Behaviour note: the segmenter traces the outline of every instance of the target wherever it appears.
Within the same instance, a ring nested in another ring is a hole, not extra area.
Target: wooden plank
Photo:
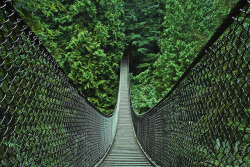
[[[128,68],[127,61],[122,61],[121,68],[122,73],[121,74],[121,89],[119,109],[119,113],[117,131],[113,144],[109,153],[100,166],[102,167],[106,167],[117,166],[115,167],[124,166],[128,166],[132,167],[136,166],[138,167],[143,166],[143,167],[147,166],[148,167],[152,166],[150,162],[148,160],[144,155],[138,145],[134,135],[130,112],[129,90],[128,87]]]

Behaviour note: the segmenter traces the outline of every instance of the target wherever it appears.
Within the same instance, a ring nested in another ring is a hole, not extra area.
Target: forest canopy
[[[208,41],[225,16],[229,13],[230,9],[237,3],[237,0],[152,0],[55,0],[14,0],[14,5],[16,9],[25,20],[44,43],[45,46],[66,73],[73,81],[79,90],[84,92],[88,99],[104,112],[109,113],[113,111],[116,101],[119,78],[119,62],[124,54],[130,56],[130,67],[133,104],[137,112],[145,112],[159,101],[175,83],[195,57],[204,44]]]

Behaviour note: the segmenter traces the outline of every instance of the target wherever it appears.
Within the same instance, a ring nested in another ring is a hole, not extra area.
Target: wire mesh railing
[[[213,166],[223,166],[231,167],[238,166],[245,167],[250,166],[249,141],[250,126],[249,125],[249,115],[250,111],[249,104],[249,62],[250,56],[249,39],[250,27],[249,16],[250,12],[249,7],[250,1],[245,0],[241,0],[231,11],[229,15],[213,36],[200,52],[195,60],[167,95],[155,106],[144,115],[139,115],[134,112],[132,107],[132,116],[135,132],[138,140],[145,153],[159,166],[177,166],[181,167],[192,166],[202,167]]]
[[[81,92],[76,89],[70,80],[63,72],[55,61],[43,46],[42,43],[29,28],[14,9],[9,0],[0,1],[0,96],[0,162],[0,166],[93,166],[105,155],[113,140],[116,129],[118,111],[111,115],[104,115],[87,100]]]

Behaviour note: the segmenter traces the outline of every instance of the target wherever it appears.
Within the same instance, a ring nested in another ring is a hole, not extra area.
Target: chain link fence
[[[213,36],[200,52],[195,60],[167,95],[153,108],[143,115],[136,115],[131,105],[134,128],[138,140],[145,153],[159,166],[180,167],[194,166],[199,167],[217,166],[226,167],[233,167],[238,166],[245,167],[250,166],[249,141],[250,128],[249,123],[249,115],[250,111],[249,104],[249,70],[250,50],[249,46],[250,20],[249,16],[250,12],[249,7],[250,1],[245,0],[241,0],[231,11],[229,15]]]
[[[43,46],[41,41],[37,38],[17,13],[9,1],[0,1],[0,96],[0,166],[77,166],[94,166],[105,155],[113,140],[116,129],[118,111],[111,115],[104,115],[85,98],[83,94],[76,89],[69,78],[63,72],[55,61]]]

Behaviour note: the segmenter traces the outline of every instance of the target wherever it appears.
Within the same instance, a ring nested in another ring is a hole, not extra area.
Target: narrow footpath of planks
[[[121,65],[121,92],[120,96],[119,115],[117,129],[117,133],[114,140],[113,144],[107,156],[104,160],[100,166],[103,167],[136,167],[134,166],[141,167],[152,166],[151,164],[142,152],[139,146],[138,145],[134,135],[133,129],[130,112],[129,90],[128,83],[128,64],[127,59],[123,59]]]

